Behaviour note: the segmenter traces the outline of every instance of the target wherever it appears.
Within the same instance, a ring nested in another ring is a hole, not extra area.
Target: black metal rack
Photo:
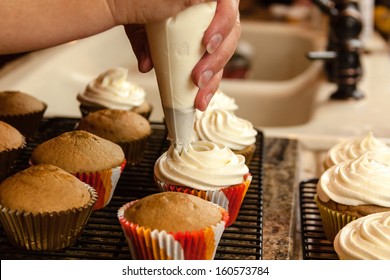
[[[303,259],[312,260],[337,260],[338,257],[334,250],[333,245],[330,241],[327,240],[324,234],[321,218],[318,208],[314,200],[314,196],[316,192],[316,185],[319,179],[311,179],[300,183],[299,187],[301,222],[301,231],[303,255]]]
[[[158,192],[153,180],[153,166],[156,160],[168,147],[165,125],[161,123],[152,123],[153,132],[148,142],[143,160],[139,165],[125,168],[121,176],[111,202],[105,208],[93,212],[81,236],[74,246],[55,252],[37,252],[20,249],[15,247],[10,244],[0,224],[0,259],[123,259],[131,259],[129,249],[117,218],[117,211],[124,203]],[[263,134],[259,131],[257,139],[257,149],[249,167],[253,177],[252,182],[245,198],[236,222],[225,230],[216,253],[215,259],[261,259],[262,255],[262,189],[263,167]],[[27,168],[30,155],[35,146],[66,131],[73,130],[78,119],[74,118],[49,118],[43,120],[41,127],[37,134],[29,140],[26,148],[18,160],[14,172]]]

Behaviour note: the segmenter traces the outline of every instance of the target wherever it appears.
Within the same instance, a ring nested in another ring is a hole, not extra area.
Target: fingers
[[[151,59],[147,37],[146,32],[144,25],[135,24],[131,25],[125,25],[125,31],[130,42],[134,53],[136,56],[138,63],[138,68],[140,72],[144,73],[148,72],[153,68],[153,64]]]
[[[208,29],[206,31],[202,43],[205,47],[208,53],[213,54],[225,38],[229,35],[231,31],[235,28],[236,22],[239,16],[239,0],[219,0],[217,6],[216,12],[213,20]]]
[[[192,74],[192,80],[199,87],[199,91],[195,101],[195,107],[201,110],[205,110],[213,93],[218,89],[222,77],[222,73],[223,68],[232,56],[237,46],[241,33],[240,22],[239,17],[238,0],[219,0],[217,6],[217,10],[212,22],[206,31],[202,43],[206,49],[206,53],[193,69]]]
[[[202,111],[206,110],[207,107],[212,97],[219,87],[219,85],[223,75],[223,70],[220,70],[217,74],[210,78],[210,79],[206,85],[199,89],[195,101],[195,107],[200,110]]]

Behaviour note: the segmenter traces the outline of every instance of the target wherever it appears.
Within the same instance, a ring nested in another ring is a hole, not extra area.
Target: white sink
[[[323,41],[319,35],[298,27],[282,24],[271,24],[256,22],[242,22],[242,39],[252,45],[254,52],[252,63],[251,78],[247,80],[223,80],[221,87],[227,94],[235,98],[240,108],[238,114],[242,117],[252,121],[255,126],[286,126],[302,124],[309,120],[312,112],[312,105],[321,77],[322,69],[321,62],[313,62],[306,59],[305,53],[321,48]],[[21,90],[36,96],[48,103],[47,116],[80,116],[76,96],[92,78],[111,67],[122,66],[129,68],[130,79],[146,89],[147,93],[147,98],[154,106],[154,110],[151,116],[151,120],[161,121],[163,115],[160,102],[157,84],[154,72],[143,74],[138,72],[136,60],[122,27],[116,27],[104,33],[88,38],[34,53],[16,64],[0,73],[0,89]]]
[[[250,44],[253,49],[252,68],[248,80],[224,80],[221,86],[222,90],[229,95],[236,98],[239,108],[238,114],[244,118],[248,119],[257,126],[267,127],[299,125],[307,122],[311,117],[313,110],[313,105],[319,85],[323,80],[323,74],[322,61],[311,61],[306,58],[306,52],[324,49],[324,39],[322,35],[299,26],[280,23],[243,22],[241,40]]]

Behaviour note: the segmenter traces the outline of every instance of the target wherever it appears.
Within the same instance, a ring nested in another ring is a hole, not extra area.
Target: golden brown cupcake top
[[[148,228],[162,230],[169,232],[177,232],[194,231],[217,224],[222,220],[222,215],[220,207],[210,202],[193,195],[176,192],[164,192],[151,195],[143,198],[133,204],[125,211],[124,215],[125,219],[135,224]]]
[[[142,103],[142,104],[131,109],[131,111],[139,114],[144,115],[150,113],[153,109],[152,105],[148,102],[146,101]]]
[[[0,121],[0,152],[5,151],[7,151],[24,147],[25,143],[25,139],[24,137],[17,129],[10,125],[4,122]]]
[[[149,136],[151,133],[151,129],[150,124],[147,119],[136,113],[124,110],[105,109],[93,112],[82,118],[78,125],[77,129],[85,130],[116,143],[127,142],[143,138]]]
[[[47,164],[43,164],[30,167],[17,173],[3,181],[0,185],[0,205],[9,209],[34,213],[56,212],[68,210],[75,208],[82,207],[90,201],[91,196],[85,184],[74,176],[55,166]]]
[[[32,164],[39,164],[43,163],[52,164],[57,166],[72,174],[82,172],[93,172],[105,170],[120,166],[125,159],[122,148],[118,145],[110,141],[88,132],[86,131],[78,130],[74,131],[66,132],[54,138],[48,140],[38,145],[33,151],[31,157]]]
[[[46,108],[46,104],[34,97],[25,93],[18,91],[4,91],[0,93],[0,115],[16,115],[33,113],[41,111]]]

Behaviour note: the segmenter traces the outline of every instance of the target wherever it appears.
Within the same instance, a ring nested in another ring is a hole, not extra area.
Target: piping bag
[[[159,91],[166,124],[168,131],[168,138],[174,146],[179,152],[189,146],[193,139],[193,129],[196,110],[194,104],[198,88],[191,80],[191,72],[206,51],[201,43],[205,32],[214,17],[217,2],[213,1],[192,6],[180,12],[176,15],[163,21],[146,24],[146,30],[148,39],[153,63],[156,74]]]

